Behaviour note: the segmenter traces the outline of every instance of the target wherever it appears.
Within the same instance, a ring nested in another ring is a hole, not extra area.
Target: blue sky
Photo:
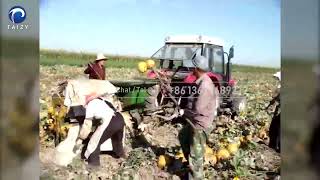
[[[70,0],[66,1],[58,0],[53,1],[42,1],[40,8],[40,47],[48,49],[63,49],[73,51],[102,52],[109,54],[150,56],[163,45],[165,37],[169,35],[188,34],[198,34],[219,37],[225,40],[226,44],[225,49],[227,51],[231,45],[235,45],[235,57],[232,61],[237,64],[243,64],[280,67],[280,4],[279,0],[163,0],[94,0],[90,1],[82,0]]]

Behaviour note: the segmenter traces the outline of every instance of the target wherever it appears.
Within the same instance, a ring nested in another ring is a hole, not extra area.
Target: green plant
[[[40,53],[40,65],[48,66],[61,65],[65,65],[81,67],[84,66],[91,61],[94,61],[96,55],[92,53],[86,53],[82,52],[78,53],[74,52],[70,52],[61,50],[41,50]],[[148,57],[129,56],[111,55],[105,55],[110,59],[105,63],[106,67],[121,68],[136,68],[139,61],[142,61],[148,59]]]
[[[246,166],[243,166],[245,162],[244,163],[246,153],[242,150],[239,150],[235,155],[230,162],[230,163],[234,169],[235,176],[240,177],[247,177],[251,175],[251,174]]]

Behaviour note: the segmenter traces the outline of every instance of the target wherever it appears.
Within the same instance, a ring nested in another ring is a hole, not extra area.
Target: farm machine
[[[118,96],[122,98],[124,110],[140,109],[139,113],[152,118],[161,118],[166,120],[170,120],[177,117],[178,109],[186,107],[188,97],[197,93],[197,87],[195,83],[196,78],[193,74],[194,67],[192,60],[195,56],[200,55],[205,56],[208,60],[208,66],[210,70],[207,74],[212,80],[215,85],[218,96],[216,100],[218,105],[217,114],[229,114],[233,117],[237,115],[245,109],[245,98],[241,96],[237,93],[235,88],[236,82],[231,76],[231,60],[234,55],[234,49],[232,45],[228,53],[224,51],[223,47],[224,43],[221,39],[204,36],[171,36],[166,38],[164,46],[154,53],[151,58],[157,61],[157,67],[147,72],[147,77],[139,80],[121,81],[112,81],[110,82],[119,88]]]

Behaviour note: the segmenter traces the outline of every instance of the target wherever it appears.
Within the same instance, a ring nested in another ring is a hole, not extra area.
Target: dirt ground
[[[215,164],[205,164],[205,179],[232,179],[236,177],[240,179],[273,179],[279,173],[281,161],[280,154],[269,148],[266,144],[268,141],[268,137],[263,138],[259,137],[262,131],[266,133],[271,120],[271,115],[264,110],[270,100],[277,85],[276,81],[272,76],[273,72],[234,72],[233,75],[238,82],[238,91],[246,97],[248,105],[246,112],[242,114],[234,120],[227,116],[221,116],[215,119],[218,127],[209,135],[209,147],[216,151],[222,148],[235,139],[239,139],[243,131],[249,131],[252,135],[252,140],[248,143],[241,145],[239,150],[236,154],[225,160],[220,161]],[[182,164],[178,161],[174,161],[161,170],[157,165],[157,161],[160,154],[165,154],[172,158],[179,148],[178,133],[185,124],[184,120],[179,120],[169,123],[162,123],[156,120],[151,123],[146,124],[143,132],[135,132],[135,135],[127,133],[126,144],[126,150],[128,151],[129,157],[125,160],[113,158],[111,154],[101,154],[101,168],[97,170],[91,171],[86,168],[86,163],[81,160],[80,157],[76,157],[68,167],[61,167],[57,166],[52,163],[54,144],[43,130],[40,121],[40,145],[41,179],[110,179],[131,176],[135,179],[180,179]],[[55,87],[59,81],[77,77],[82,74],[82,68],[66,66],[58,66],[46,67],[42,66],[40,69],[40,90],[41,112],[40,114],[42,123],[46,118],[47,110],[45,105],[46,97],[50,96],[51,89]],[[117,69],[107,68],[108,79],[133,79],[142,76],[136,70],[128,69]]]

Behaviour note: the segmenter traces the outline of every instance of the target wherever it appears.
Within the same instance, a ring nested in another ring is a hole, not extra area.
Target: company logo
[[[10,9],[8,15],[9,13],[9,17],[10,21],[14,23],[14,24],[18,24],[23,22],[26,18],[27,15],[26,12],[23,7],[19,6],[15,6]]]
[[[24,8],[20,6],[15,6],[11,8],[8,13],[9,17],[9,20],[12,22],[8,24],[8,30],[14,31],[18,31],[25,30],[29,29],[30,24],[23,23],[25,20],[27,16],[26,12]]]

